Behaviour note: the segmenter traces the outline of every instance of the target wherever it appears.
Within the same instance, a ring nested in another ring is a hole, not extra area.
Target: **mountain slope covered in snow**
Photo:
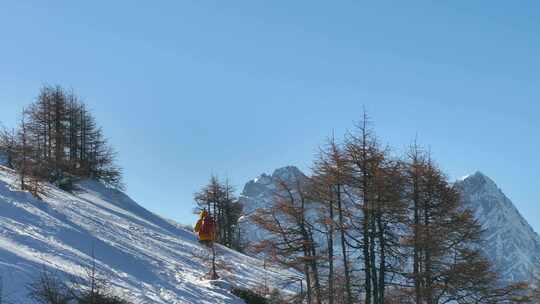
[[[478,172],[457,182],[456,186],[460,190],[462,199],[466,206],[474,212],[475,216],[482,225],[485,239],[483,249],[505,281],[515,281],[530,280],[533,271],[539,267],[540,257],[540,237],[521,215],[514,205],[491,179],[480,172]]]
[[[90,267],[95,259],[98,271],[110,279],[117,294],[139,303],[243,303],[220,284],[214,284],[203,279],[209,268],[209,250],[198,243],[194,234],[144,209],[124,194],[92,181],[79,182],[72,194],[46,184],[42,200],[36,199],[26,192],[17,191],[16,175],[12,171],[0,165],[0,274],[2,278],[4,296],[13,303],[27,303],[27,291],[22,287],[34,280],[45,267],[62,276],[84,276],[86,268]],[[293,274],[272,268],[263,268],[263,262],[223,247],[218,247],[218,273],[228,284],[242,288],[260,287],[263,278],[267,278],[269,285],[286,290],[292,286],[282,288],[282,284]]]

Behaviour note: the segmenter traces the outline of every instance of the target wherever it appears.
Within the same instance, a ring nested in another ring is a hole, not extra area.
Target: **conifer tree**
[[[400,163],[391,159],[388,148],[380,148],[378,140],[370,126],[369,117],[365,113],[363,119],[358,125],[356,133],[349,134],[345,144],[345,150],[346,158],[349,164],[350,176],[346,189],[353,206],[350,223],[349,236],[351,240],[348,244],[356,253],[362,261],[364,303],[384,304],[385,295],[388,285],[395,283],[395,273],[399,273],[403,257],[400,251],[399,234],[400,226],[403,221],[406,206],[403,201],[402,196],[403,181],[401,180]]]
[[[17,133],[15,129],[8,129],[3,126],[0,130],[0,150],[1,156],[5,157],[5,162],[8,167],[14,169],[14,162],[17,155],[17,148],[18,142],[17,137]]]
[[[321,203],[319,222],[323,225],[327,241],[328,280],[327,293],[328,303],[333,304],[336,300],[336,284],[338,275],[343,275],[344,279],[344,303],[350,304],[353,303],[353,298],[351,284],[348,248],[346,238],[348,226],[346,220],[349,216],[346,210],[344,195],[344,188],[347,182],[347,177],[350,172],[343,152],[333,137],[328,142],[325,148],[320,150],[319,154],[314,163],[311,191],[311,200]],[[336,245],[335,237],[339,236],[341,252],[341,265],[342,269],[336,269],[333,261],[337,258],[334,248]]]
[[[500,282],[498,274],[493,271],[489,262],[480,251],[482,244],[482,228],[469,210],[464,208],[460,200],[459,192],[454,188],[441,171],[433,162],[428,154],[422,153],[415,144],[409,154],[409,161],[405,173],[407,178],[410,204],[409,234],[406,244],[410,245],[413,267],[409,277],[412,281],[414,302],[430,304],[450,302],[467,303],[506,303],[521,298],[519,294],[524,288],[523,284],[505,285]]]
[[[58,86],[44,86],[35,101],[24,110],[22,121],[18,128],[18,138],[15,146],[19,146],[19,154],[24,153],[25,157],[18,156],[28,162],[32,162],[32,174],[37,178],[55,183],[59,185],[68,177],[91,178],[102,182],[109,186],[121,189],[125,188],[122,182],[122,170],[116,163],[116,154],[105,138],[102,131],[97,125],[93,116],[75,94]],[[0,149],[7,150],[11,162],[14,158],[12,141],[13,135],[5,131],[3,131],[0,142]],[[27,175],[26,171],[22,175]],[[21,146],[25,147],[22,151]]]
[[[217,228],[216,235],[216,241],[228,247],[240,250],[239,229],[238,221],[241,215],[242,207],[238,201],[234,194],[234,187],[227,181],[223,184],[216,176],[212,176],[208,184],[202,188],[199,192],[195,193],[194,198],[199,209],[205,209],[209,211],[215,219]]]

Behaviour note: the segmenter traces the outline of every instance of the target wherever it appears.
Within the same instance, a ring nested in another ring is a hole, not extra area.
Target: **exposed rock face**
[[[271,205],[275,199],[276,195],[283,193],[280,183],[283,182],[292,187],[298,181],[302,181],[307,178],[297,167],[291,166],[275,169],[272,175],[264,173],[258,177],[246,183],[240,197],[240,201],[244,207],[244,216],[241,220],[242,231],[244,232],[244,239],[248,242],[263,240],[267,237],[266,233],[260,229],[248,219],[256,209],[266,206]]]
[[[280,168],[275,170],[272,175],[264,173],[258,177],[246,183],[240,198],[241,201],[244,205],[244,210],[246,214],[249,214],[258,208],[265,206],[271,203],[276,195],[281,191],[279,184],[281,182],[285,182],[286,184],[293,185],[297,181],[301,181],[307,178],[297,167],[291,166]]]
[[[538,267],[540,259],[540,236],[534,231],[512,203],[491,179],[480,172],[478,172],[457,182],[456,185],[462,194],[462,199],[465,205],[472,210],[484,229],[484,235],[485,243],[483,247],[486,254],[500,272],[504,280],[511,281],[529,280],[534,269]]]

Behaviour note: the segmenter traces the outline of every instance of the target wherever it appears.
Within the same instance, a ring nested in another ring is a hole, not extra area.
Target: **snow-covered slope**
[[[457,182],[456,185],[462,194],[462,199],[467,207],[474,211],[476,217],[485,229],[484,236],[485,242],[483,248],[486,254],[501,273],[504,280],[511,281],[530,280],[532,271],[539,265],[540,255],[540,236],[534,231],[512,203],[491,179],[480,172],[478,172]]]
[[[79,183],[75,192],[71,194],[46,185],[43,200],[37,200],[27,193],[16,190],[16,177],[11,170],[0,166],[0,274],[2,278],[4,296],[16,303],[28,303],[23,285],[34,280],[45,267],[65,276],[82,276],[91,264],[94,256],[99,271],[110,278],[117,293],[140,303],[244,303],[219,285],[202,279],[208,271],[209,252],[207,248],[199,244],[192,233],[142,208],[123,193],[109,189],[98,183],[89,181]],[[270,285],[281,287],[279,281],[285,281],[292,274],[274,269],[263,269],[262,262],[222,247],[218,247],[219,275],[230,284],[240,287],[254,288],[260,286],[263,278],[267,278]]]
[[[540,238],[528,224],[511,202],[502,192],[493,181],[481,173],[477,173],[455,183],[462,193],[462,198],[467,207],[474,211],[477,218],[485,230],[485,253],[501,273],[504,280],[513,281],[529,280],[532,270],[539,264],[540,256]],[[278,179],[291,182],[298,177],[305,178],[304,174],[294,166],[276,169],[272,175],[262,174],[257,178],[248,182],[245,186],[241,196],[244,207],[248,212],[271,202],[276,192]],[[252,224],[248,238],[260,238],[261,232]]]

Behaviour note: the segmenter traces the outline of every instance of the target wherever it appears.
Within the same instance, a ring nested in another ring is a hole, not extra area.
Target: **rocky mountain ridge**
[[[462,194],[462,199],[466,207],[472,210],[484,230],[484,236],[485,242],[483,248],[486,255],[492,262],[494,266],[501,274],[503,280],[513,282],[530,280],[533,270],[538,268],[540,264],[540,237],[530,226],[513,204],[490,178],[479,171],[456,182],[455,185]],[[259,207],[271,204],[278,190],[278,184],[281,180],[292,184],[295,179],[307,177],[299,169],[293,166],[287,166],[276,170],[271,174],[262,174],[246,184],[241,195],[241,200],[248,215]],[[250,228],[247,239],[256,239],[265,235],[256,229]]]

